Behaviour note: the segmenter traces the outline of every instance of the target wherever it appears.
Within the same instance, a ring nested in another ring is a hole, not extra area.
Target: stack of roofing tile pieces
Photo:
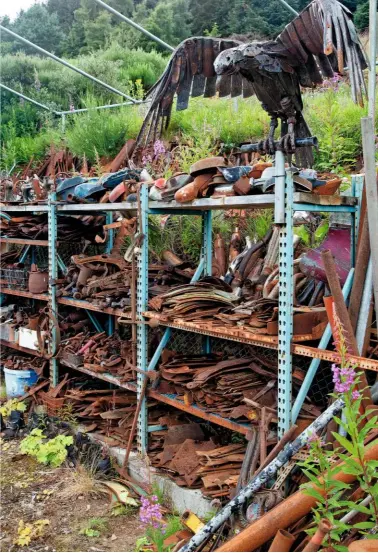
[[[162,393],[175,393],[188,404],[195,403],[208,412],[216,413],[225,418],[236,420],[240,422],[252,422],[259,423],[263,407],[271,414],[271,422],[277,422],[277,363],[260,355],[246,358],[230,358],[224,359],[219,355],[214,354],[186,355],[165,352],[165,362],[160,365],[159,369],[162,379],[158,389]],[[321,413],[314,405],[305,403],[302,409],[301,418],[311,419]],[[294,388],[299,387],[304,377],[303,371],[294,367],[293,374]]]
[[[243,443],[218,446],[212,438],[206,439],[201,425],[194,423],[181,424],[175,415],[161,417],[159,421],[167,424],[169,428],[165,433],[164,441],[162,445],[163,449],[152,451],[149,447],[149,455],[152,465],[167,473],[179,485],[192,488],[200,488],[203,494],[210,497],[226,498],[230,496],[231,489],[235,487],[238,479],[245,452],[245,447]]]

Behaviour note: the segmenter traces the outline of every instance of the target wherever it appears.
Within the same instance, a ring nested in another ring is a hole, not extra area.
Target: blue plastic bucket
[[[30,387],[36,383],[38,379],[38,376],[34,370],[12,370],[4,367],[5,382],[7,397],[15,397],[22,396],[25,392],[25,388],[26,386]]]

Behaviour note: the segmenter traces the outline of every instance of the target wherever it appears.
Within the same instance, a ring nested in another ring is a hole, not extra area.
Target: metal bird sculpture
[[[261,151],[274,153],[274,133],[281,119],[281,137],[278,147],[288,154],[295,153],[295,138],[302,138],[311,134],[302,114],[303,106],[301,95],[301,87],[313,88],[322,84],[324,80],[344,74],[346,66],[353,100],[362,104],[362,97],[366,90],[363,71],[368,65],[353,23],[351,12],[337,0],[313,0],[303,11],[288,24],[275,40],[257,41],[247,44],[231,40],[206,37],[195,37],[184,40],[174,52],[163,74],[147,95],[151,102],[137,140],[137,145],[145,145],[156,139],[169,124],[174,97],[177,93],[177,110],[187,109],[190,97],[212,97],[218,93],[219,97],[256,96],[271,118],[269,137],[260,143]],[[312,164],[312,153],[308,147],[296,151],[296,163],[303,166]]]

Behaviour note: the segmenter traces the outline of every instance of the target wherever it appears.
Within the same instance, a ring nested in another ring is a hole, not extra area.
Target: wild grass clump
[[[100,485],[100,481],[96,475],[96,471],[89,467],[80,464],[75,467],[66,471],[66,477],[62,483],[62,488],[59,492],[59,497],[63,500],[70,500],[75,499],[82,495],[85,498],[96,497],[107,494],[102,489]]]
[[[361,117],[366,115],[367,107],[363,108],[353,102],[350,93],[350,88],[346,85],[342,85],[336,93],[332,89],[316,93],[309,93],[304,95],[305,115],[313,135],[317,136],[319,143],[319,150],[315,154],[316,169],[325,170],[341,173],[353,169],[362,153],[361,132]]]
[[[93,110],[83,113],[69,116],[68,125],[65,137],[66,143],[68,147],[75,156],[82,157],[84,153],[87,159],[90,163],[95,163],[97,154],[100,158],[110,158],[116,155],[127,139],[136,137],[139,131],[142,119],[139,108],[131,106],[123,106],[125,107],[108,110]],[[92,108],[98,104],[89,95],[85,103],[87,107]]]

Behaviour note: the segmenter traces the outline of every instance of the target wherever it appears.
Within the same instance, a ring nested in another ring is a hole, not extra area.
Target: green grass
[[[44,157],[51,143],[59,147],[64,144],[80,159],[84,154],[90,163],[95,163],[97,157],[110,159],[116,155],[127,138],[136,138],[142,122],[146,106],[132,106],[111,110],[92,111],[67,117],[67,128],[64,138],[59,128],[59,122],[48,118],[35,136],[17,136],[17,129],[11,119],[2,130],[2,156],[0,168],[10,168],[15,160],[18,165],[26,164],[32,156],[36,162]],[[186,172],[194,161],[218,153],[225,147],[229,148],[244,141],[256,141],[267,135],[269,119],[256,98],[244,99],[201,99],[191,99],[189,109],[179,112],[173,111],[171,124],[165,135],[167,140],[178,139],[179,144],[174,153],[177,166]],[[306,93],[304,97],[305,108],[304,113],[313,134],[317,136],[320,144],[319,151],[315,153],[315,169],[345,173],[354,169],[362,153],[360,119],[366,113],[366,109],[355,105],[350,97],[349,88],[344,84],[337,93],[333,91]],[[106,98],[96,96],[87,90],[80,103],[88,107],[101,104]],[[114,46],[103,57],[110,56],[109,63],[120,54]],[[156,58],[156,69],[160,55],[153,53]],[[171,169],[167,168],[166,176],[170,175]]]

